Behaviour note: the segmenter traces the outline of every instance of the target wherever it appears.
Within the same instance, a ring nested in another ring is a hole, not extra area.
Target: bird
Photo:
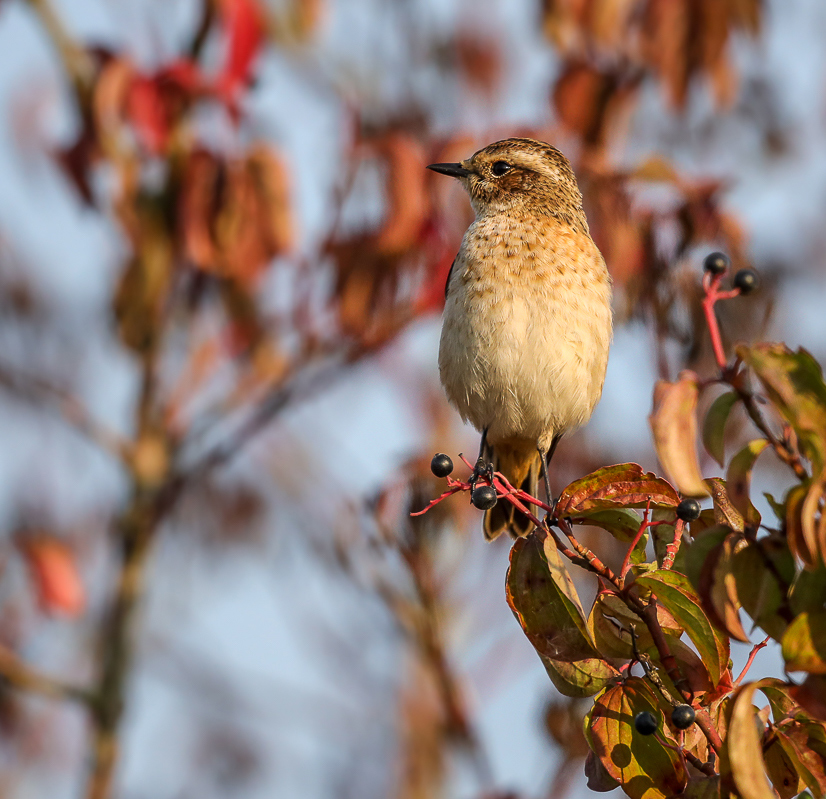
[[[604,259],[591,236],[576,176],[567,158],[554,146],[531,138],[509,138],[489,144],[462,162],[428,164],[427,169],[458,179],[469,196],[475,218],[466,231],[448,275],[438,358],[440,380],[449,402],[481,435],[479,457],[473,478],[474,484],[485,470],[501,472],[512,485],[537,497],[540,476],[544,475],[548,503],[552,503],[548,464],[561,438],[588,422],[602,394],[612,334],[612,282]],[[526,537],[535,526],[509,502],[499,502],[485,513],[483,528],[488,541],[506,531],[514,537]]]

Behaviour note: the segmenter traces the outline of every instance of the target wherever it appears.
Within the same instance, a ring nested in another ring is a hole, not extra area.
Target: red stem
[[[757,654],[760,650],[766,646],[771,639],[771,636],[767,636],[763,641],[755,645],[752,650],[745,666],[741,673],[734,682],[733,685],[735,688],[739,685],[750,669]]]
[[[670,570],[673,566],[674,561],[681,544],[685,523],[682,519],[676,519],[673,542],[666,546],[666,552],[662,566],[662,570]]]

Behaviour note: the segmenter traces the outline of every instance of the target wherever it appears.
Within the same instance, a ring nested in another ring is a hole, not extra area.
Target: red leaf
[[[217,81],[218,92],[232,102],[237,88],[246,84],[249,78],[252,64],[259,50],[263,37],[265,26],[264,16],[256,0],[222,0],[221,5],[224,27],[228,38],[226,60]]]
[[[165,147],[169,134],[169,123],[165,110],[164,100],[159,89],[156,79],[143,76],[135,76],[129,88],[127,99],[127,113],[143,145],[150,153],[157,154],[162,152]]]
[[[76,617],[83,612],[86,602],[86,594],[77,569],[74,554],[65,543],[51,536],[40,536],[21,542],[20,547],[29,567],[36,588],[38,600],[44,611],[69,617]]]
[[[602,468],[572,483],[564,489],[556,505],[557,516],[574,516],[590,510],[601,510],[624,507],[629,508],[643,508],[650,502],[650,507],[676,507],[680,500],[675,490],[668,482],[652,473],[645,473],[638,464],[628,463]]]

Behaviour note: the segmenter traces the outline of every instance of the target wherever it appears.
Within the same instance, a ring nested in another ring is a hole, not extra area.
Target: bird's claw
[[[487,481],[489,485],[493,486],[494,471],[492,463],[487,463],[481,456],[477,461],[474,467],[473,472],[468,482],[472,492],[475,488],[478,481],[483,478]]]

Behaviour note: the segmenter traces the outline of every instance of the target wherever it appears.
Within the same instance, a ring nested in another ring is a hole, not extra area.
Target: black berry
[[[714,275],[719,275],[725,272],[730,267],[730,259],[724,253],[718,252],[713,252],[704,259],[704,270]]]
[[[478,510],[490,510],[496,505],[497,501],[496,491],[490,486],[479,486],[474,488],[471,494],[471,502]]]
[[[676,508],[676,514],[679,519],[685,522],[692,522],[699,518],[701,511],[700,503],[695,499],[689,498],[681,501]]]
[[[451,459],[448,455],[441,453],[437,453],[433,458],[431,462],[431,471],[436,477],[443,478],[451,474],[453,470],[453,463]]]
[[[654,734],[658,728],[658,721],[652,712],[644,711],[637,714],[634,719],[634,725],[637,732],[646,736]]]
[[[734,287],[739,289],[741,295],[746,295],[751,293],[758,289],[760,285],[759,275],[753,269],[743,269],[738,271],[735,275],[733,283]]]
[[[671,719],[673,726],[680,730],[684,730],[691,726],[695,720],[695,711],[691,706],[684,704],[675,707],[672,712]]]

